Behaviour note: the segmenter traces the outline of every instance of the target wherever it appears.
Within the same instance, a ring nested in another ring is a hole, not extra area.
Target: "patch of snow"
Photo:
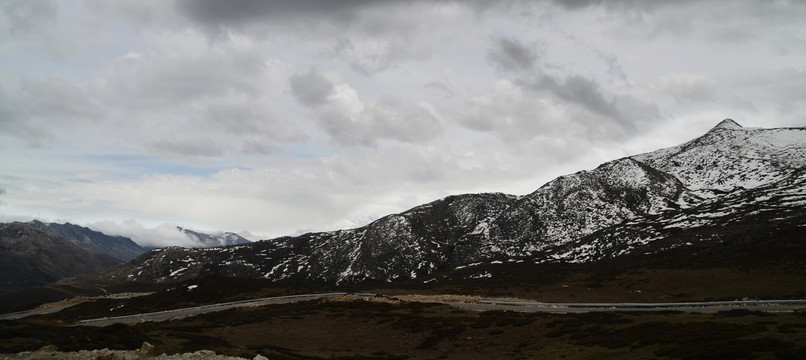
[[[188,269],[189,268],[184,267],[171,272],[169,275],[171,277],[175,276],[184,271]]]

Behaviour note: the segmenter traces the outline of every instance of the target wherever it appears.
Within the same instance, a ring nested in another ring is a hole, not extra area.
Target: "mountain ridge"
[[[278,281],[310,281],[330,283],[349,283],[369,280],[388,281],[416,279],[431,281],[459,267],[505,262],[588,262],[641,253],[643,246],[648,251],[663,251],[683,247],[707,247],[717,243],[721,237],[704,234],[716,231],[733,216],[744,219],[781,217],[787,219],[786,232],[802,224],[804,199],[803,167],[806,151],[806,128],[755,129],[742,127],[732,120],[724,120],[704,135],[677,146],[609,161],[595,168],[558,177],[524,196],[495,193],[454,195],[418,206],[398,214],[390,214],[360,228],[305,234],[216,249],[184,249],[174,248],[151,251],[108,275],[128,281],[176,282],[200,276],[220,276],[262,278]],[[674,240],[680,231],[690,233],[702,232],[699,243]]]
[[[36,228],[24,223],[17,222],[0,224],[0,291],[15,290],[42,285],[68,277],[79,275],[104,271],[122,265],[122,261],[104,254],[98,254],[82,248],[61,237]]]
[[[69,223],[60,224],[56,223],[46,223],[36,220],[26,223],[33,227],[61,237],[82,248],[96,253],[103,254],[113,257],[125,262],[133,259],[146,251],[131,239],[127,237],[119,236],[111,236],[89,228]]]

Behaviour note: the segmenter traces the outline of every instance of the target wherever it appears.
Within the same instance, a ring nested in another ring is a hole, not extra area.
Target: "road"
[[[52,307],[42,308],[37,308],[29,310],[21,311],[12,313],[0,314],[0,320],[15,320],[34,315],[40,315],[52,313],[60,311],[72,305],[65,305],[63,306]]]
[[[251,307],[278,304],[282,304],[300,301],[304,301],[337,296],[345,296],[349,294],[342,292],[335,293],[309,294],[272,297],[214,304],[194,307],[130,315],[83,320],[79,321],[78,325],[91,326],[105,326],[117,323],[129,324],[150,321],[163,321],[188,317],[240,307]]]
[[[439,301],[423,300],[425,302],[436,302],[467,310],[482,311],[506,311],[564,313],[599,312],[670,311],[708,313],[741,309],[768,312],[789,312],[806,310],[806,300],[759,300],[737,301],[656,303],[557,303],[500,301],[492,299],[473,302]],[[150,321],[164,321],[188,317],[240,307],[249,307],[280,304],[339,296],[359,298],[386,296],[372,293],[355,293],[336,292],[332,293],[310,294],[270,297],[192,307],[131,315],[82,320],[76,325],[91,326],[105,326],[117,323],[129,324]],[[0,319],[16,319],[31,315],[43,313],[43,309],[35,309],[27,312],[0,315]],[[48,308],[47,312],[55,311]]]
[[[480,300],[478,304],[450,304],[462,308],[483,311],[497,310],[527,312],[575,313],[588,312],[611,312],[615,311],[622,312],[649,311],[678,311],[696,313],[712,313],[740,309],[753,311],[774,312],[789,312],[806,310],[806,300],[752,300],[730,301],[693,302],[651,303],[555,303],[533,302],[516,302],[489,300]]]

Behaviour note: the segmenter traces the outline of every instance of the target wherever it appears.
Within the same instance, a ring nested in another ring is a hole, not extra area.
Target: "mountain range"
[[[103,254],[116,258],[124,262],[129,261],[147,251],[129,238],[121,236],[110,236],[100,232],[92,230],[88,228],[68,223],[61,224],[57,223],[46,223],[36,220],[26,223],[33,227],[63,238],[77,246],[90,251],[94,253]]]
[[[0,291],[16,290],[38,286],[74,276],[96,273],[112,269],[125,263],[148,251],[127,237],[107,235],[89,228],[69,223],[46,223],[35,220],[27,223],[14,223],[0,224],[0,271]],[[225,246],[248,243],[248,240],[236,234],[227,232],[210,234],[177,227],[177,231],[187,237],[199,247]]]
[[[98,254],[82,248],[63,238],[23,223],[0,224],[0,291],[16,290],[45,284],[64,278],[82,274],[100,272],[120,265],[124,262],[104,254]]]
[[[589,263],[608,261],[638,261],[650,255],[684,253],[694,256],[722,251],[736,253],[779,249],[784,256],[803,257],[803,228],[806,222],[806,128],[746,128],[727,118],[702,136],[678,146],[614,160],[590,170],[558,177],[531,193],[520,196],[497,193],[471,194],[451,196],[382,218],[359,228],[306,234],[220,248],[202,249],[171,248],[155,249],[100,277],[110,282],[172,283],[205,276],[260,278],[275,281],[302,281],[341,284],[372,280],[377,281],[413,280],[425,283],[447,279],[492,277],[496,266],[507,264]]]

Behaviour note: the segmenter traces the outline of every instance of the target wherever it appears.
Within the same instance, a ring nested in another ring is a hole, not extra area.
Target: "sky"
[[[806,1],[738,0],[734,1],[546,0],[459,1],[443,0],[265,0],[0,0],[0,220],[71,222],[109,233],[129,236],[142,245],[167,245],[178,241],[170,229],[177,225],[198,230],[239,232],[254,240],[361,226],[383,216],[456,193],[497,192],[525,195],[558,176],[595,167],[604,162],[689,141],[728,117],[747,127],[805,126],[806,116]]]

